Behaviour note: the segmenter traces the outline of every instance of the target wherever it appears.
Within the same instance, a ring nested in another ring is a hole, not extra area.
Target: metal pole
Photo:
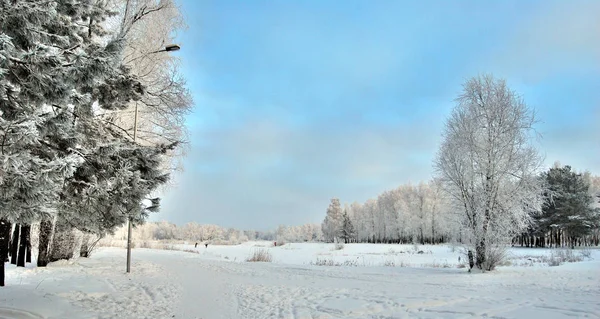
[[[132,227],[131,218],[129,218],[128,223],[128,228],[127,247],[127,265],[126,272],[129,273],[130,273],[131,256],[131,245]]]
[[[126,272],[130,274],[131,258],[131,248],[132,226],[132,221],[131,216],[128,221],[128,227],[127,248],[127,263]],[[136,143],[137,133],[138,108],[137,100],[135,104],[134,126],[133,138],[133,142]]]

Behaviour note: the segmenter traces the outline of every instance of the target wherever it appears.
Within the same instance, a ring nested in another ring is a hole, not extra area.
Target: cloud
[[[163,216],[178,222],[196,221],[226,225],[245,225],[256,228],[274,227],[281,223],[320,222],[329,199],[335,195],[346,201],[365,200],[370,196],[376,196],[383,189],[393,187],[410,180],[417,181],[430,174],[430,165],[423,165],[424,161],[431,163],[431,150],[436,147],[437,141],[424,122],[414,122],[408,125],[381,126],[374,123],[342,123],[320,124],[294,128],[281,122],[277,117],[251,119],[235,128],[202,130],[196,131],[191,141],[208,141],[199,145],[192,145],[185,174],[179,176],[177,189],[170,191],[164,201]]]
[[[342,7],[332,2],[250,2],[231,5],[226,2],[190,2],[186,5],[196,6],[189,30],[201,30],[202,37],[189,32],[183,56],[184,70],[198,107],[189,120],[192,144],[185,162],[186,172],[176,177],[179,186],[166,194],[162,211],[155,219],[165,218],[178,223],[192,221],[244,228],[268,229],[281,224],[298,224],[321,221],[330,198],[336,196],[347,202],[364,200],[408,181],[417,182],[431,177],[433,157],[439,145],[442,128],[463,80],[480,72],[490,72],[507,79],[510,86],[524,95],[528,104],[536,108],[543,122],[539,128],[544,135],[540,145],[549,165],[555,160],[600,174],[598,147],[599,117],[600,26],[594,16],[599,12],[600,2],[545,1],[511,2],[466,1],[457,3],[350,2]]]
[[[509,74],[516,75],[526,80],[535,82],[558,73],[576,73],[588,71],[590,67],[600,70],[600,20],[598,16],[600,9],[600,2],[581,0],[579,1],[550,1],[544,2],[526,19],[520,21],[512,26],[507,25],[507,36],[497,39],[501,44],[488,62],[497,69]]]

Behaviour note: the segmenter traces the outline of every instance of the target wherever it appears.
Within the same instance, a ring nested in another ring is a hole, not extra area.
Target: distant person
[[[208,246],[208,243],[205,243],[205,248],[209,247]]]
[[[196,241],[195,246],[196,249],[198,244],[198,243]]]

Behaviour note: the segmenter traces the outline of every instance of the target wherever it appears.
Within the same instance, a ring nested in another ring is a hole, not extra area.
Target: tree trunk
[[[43,218],[40,224],[39,239],[38,252],[37,267],[44,267],[49,263],[48,254],[50,240],[52,233],[52,223],[51,219]]]
[[[72,227],[65,222],[58,218],[56,222],[52,243],[51,247],[49,251],[49,262],[52,262],[64,259],[68,260],[73,258],[75,240]]]
[[[484,265],[486,258],[485,254],[486,246],[485,248],[485,243],[482,239],[476,246],[476,267],[482,270],[483,270]]]
[[[31,246],[30,237],[27,241],[26,258],[26,263],[31,263]],[[28,237],[32,236],[31,235],[30,233]]]
[[[25,267],[26,254],[27,248],[27,242],[29,238],[30,226],[25,224],[21,226],[21,228],[20,239],[17,260],[17,267]]]
[[[10,251],[11,257],[11,264],[17,265],[17,259],[19,243],[20,226],[19,224],[15,224],[15,228],[13,232],[11,243],[11,247]]]
[[[9,247],[9,241],[10,237],[11,225],[7,220],[0,219],[0,287],[5,285],[5,261],[8,257]]]
[[[32,248],[31,241],[31,225],[28,225],[27,228],[28,228],[27,232],[26,247],[26,263],[31,263],[31,252]]]
[[[82,242],[80,249],[80,257],[84,257],[85,258],[89,257],[88,254],[88,235],[83,235]]]

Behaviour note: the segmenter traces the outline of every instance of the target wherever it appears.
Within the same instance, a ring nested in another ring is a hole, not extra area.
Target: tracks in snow
[[[585,317],[600,318],[600,307],[596,299],[600,292],[597,275],[587,278],[575,273],[531,269],[532,273],[523,273],[510,271],[482,274],[470,274],[440,269],[413,269],[405,268],[379,269],[381,273],[363,268],[345,268],[341,267],[305,268],[297,269],[273,264],[244,264],[211,262],[201,265],[205,270],[229,274],[233,291],[238,309],[236,318],[276,318],[287,319],[378,318],[514,318],[533,317],[543,312],[545,318]]]

